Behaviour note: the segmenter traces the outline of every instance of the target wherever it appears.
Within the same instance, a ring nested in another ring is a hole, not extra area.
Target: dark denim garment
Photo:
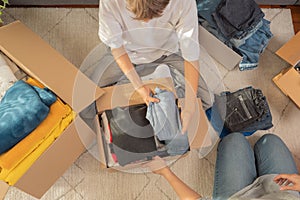
[[[238,39],[242,38],[260,22],[264,18],[264,14],[254,0],[222,0],[219,4],[217,8],[215,13],[213,13],[213,17],[220,31],[228,38],[238,37]]]
[[[33,86],[32,86],[21,80],[12,85],[6,93],[2,99],[0,105],[0,154],[10,149],[34,130],[47,116],[49,112],[50,108],[49,108],[56,100],[56,96],[52,92],[47,89],[43,89]]]
[[[221,1],[222,0],[213,0],[215,1],[207,0],[196,0],[197,4],[198,16],[198,21],[204,28],[217,37],[217,38],[230,47],[230,43],[226,37],[220,32],[216,23],[212,15],[216,10],[216,9]]]
[[[237,52],[243,56],[243,58],[240,64],[239,63],[239,67],[241,71],[245,70],[249,70],[257,67],[258,65],[259,58],[260,54],[264,51],[273,35],[271,31],[270,30],[270,22],[267,20],[263,19],[262,24],[256,32],[252,33],[251,32],[251,37],[250,37],[245,40],[241,39],[238,43],[237,40],[233,40],[235,45],[234,46],[234,47],[236,51]],[[239,44],[239,46],[235,46],[237,44]]]
[[[189,148],[189,143],[187,133],[181,135],[181,128],[182,130],[181,123],[178,108],[175,101],[175,97],[173,93],[168,91],[156,88],[154,97],[160,99],[160,103],[151,103],[149,104],[146,116],[152,126],[154,130],[155,134],[160,141],[164,141],[167,146],[167,152],[171,155],[181,155],[185,153]]]
[[[273,35],[270,30],[270,22],[264,19],[262,19],[264,15],[259,7],[252,0],[245,3],[246,4],[241,6],[244,7],[251,6],[247,10],[248,12],[242,13],[238,11],[230,13],[229,18],[232,18],[233,22],[239,24],[240,29],[236,29],[235,34],[230,36],[225,36],[222,32],[222,27],[220,27],[220,24],[217,24],[213,16],[217,13],[216,9],[220,9],[221,6],[223,11],[227,11],[233,9],[232,7],[239,1],[239,4],[242,4],[245,0],[242,1],[236,0],[218,0],[214,1],[204,0],[197,0],[198,18],[199,23],[207,30],[232,49],[243,57],[239,65],[240,71],[253,69],[258,66],[259,56],[264,50],[268,44]],[[241,23],[243,17],[248,17],[244,24]],[[249,14],[249,12],[257,16],[256,17]],[[230,28],[232,25],[225,24]],[[244,15],[241,19],[240,15]],[[230,2],[235,4],[229,4]]]
[[[216,25],[214,18],[213,20],[212,13],[213,13],[217,10],[216,9],[222,0],[196,0],[197,4],[198,16],[199,16],[206,20],[213,28],[217,28],[217,23]]]
[[[214,129],[218,134],[221,139],[225,137],[226,136],[232,132],[225,126],[224,127],[224,122],[221,118],[219,114],[216,110],[216,106],[213,106],[205,111],[207,117],[210,123],[213,127]],[[249,136],[256,132],[257,131],[253,131],[249,132],[240,132],[245,136]]]
[[[251,87],[246,87],[248,88],[241,89],[233,93],[228,92],[224,92],[219,95],[216,95],[215,100],[213,107],[206,112],[208,117],[216,131],[219,133],[221,138],[232,132],[238,131],[242,133],[247,136],[253,134],[257,130],[267,130],[273,126],[271,113],[266,99],[261,90],[255,89]]]

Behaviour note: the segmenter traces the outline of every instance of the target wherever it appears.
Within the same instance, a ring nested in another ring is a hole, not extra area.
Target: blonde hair
[[[170,0],[126,0],[127,4],[127,9],[132,12],[136,16],[133,18],[137,20],[152,19],[161,16],[164,10],[168,4]]]

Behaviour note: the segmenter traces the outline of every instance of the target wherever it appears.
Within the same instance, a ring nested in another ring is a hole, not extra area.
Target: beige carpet
[[[158,175],[148,174],[109,173],[100,169],[99,164],[89,153],[85,153],[78,159],[44,196],[42,199],[47,200],[111,200],[128,199],[147,200],[160,199],[165,200],[172,199],[176,199],[176,195],[167,183]],[[272,21],[271,27],[274,37],[266,50],[261,57],[259,67],[253,71],[240,72],[237,68],[231,71],[228,70],[219,64],[219,68],[223,78],[225,86],[232,91],[249,85],[262,89],[267,98],[272,111],[274,127],[270,131],[275,133],[281,137],[287,144],[293,153],[296,154],[300,152],[300,140],[298,134],[299,130],[298,125],[300,117],[300,110],[286,97],[278,90],[271,80],[281,69],[289,65],[274,54],[275,51],[292,37],[294,32],[293,30],[290,10],[280,9],[265,9],[266,18]],[[98,23],[98,9],[93,8],[83,9],[61,8],[10,8],[5,11],[3,19],[7,24],[15,20],[20,20],[43,38],[75,65],[79,67],[83,60],[94,47],[100,43],[97,35]],[[193,152],[188,156],[176,162],[172,167],[176,174],[186,182],[191,187],[203,195],[211,196],[212,190],[216,152],[215,150],[202,160],[198,159],[197,153]],[[12,187],[11,187],[5,199],[8,200],[30,200],[34,198]],[[252,143],[261,135],[269,131],[260,131],[250,138]],[[297,160],[300,166],[300,158]]]

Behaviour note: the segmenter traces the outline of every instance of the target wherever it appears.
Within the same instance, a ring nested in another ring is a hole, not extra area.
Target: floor
[[[300,31],[300,5],[294,6],[295,5],[291,6],[280,6],[276,5],[278,6],[266,5],[262,5],[261,8],[280,8],[285,7],[283,8],[291,9],[293,24],[295,33],[298,33],[296,32]]]
[[[264,9],[267,18],[272,22],[271,27],[274,37],[260,59],[259,67],[251,71],[241,72],[236,68],[230,71],[221,65],[217,63],[220,72],[222,76],[225,87],[232,91],[250,85],[262,89],[269,103],[273,117],[274,127],[268,131],[259,131],[249,138],[252,144],[256,141],[258,137],[268,132],[272,132],[280,136],[287,144],[295,156],[298,166],[300,166],[300,157],[296,156],[300,150],[300,140],[297,134],[299,130],[298,126],[300,115],[300,110],[285,96],[278,89],[270,80],[281,70],[289,65],[273,53],[294,35],[291,13],[290,9]],[[126,199],[145,200],[161,199],[165,200],[176,199],[176,195],[164,179],[151,173],[124,173],[120,172],[110,173],[100,169],[98,161],[86,152],[75,162],[42,198],[44,200],[97,200],[101,199],[110,200]],[[100,43],[97,35],[98,23],[98,8],[7,8],[3,16],[3,22],[8,23],[18,19],[23,22],[75,65],[78,67],[91,50]],[[192,151],[189,155],[179,160],[170,168],[191,187],[198,192],[205,196],[210,196],[212,192],[216,151],[215,147],[205,158],[199,159],[196,151]],[[6,196],[5,200],[34,200],[34,198],[11,186]]]

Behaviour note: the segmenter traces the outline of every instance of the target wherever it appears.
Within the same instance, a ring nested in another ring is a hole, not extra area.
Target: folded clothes
[[[133,105],[123,108],[117,107],[111,110],[107,110],[105,111],[107,119],[111,129],[112,139],[112,143],[111,145],[117,157],[117,159],[120,165],[123,166],[130,163],[139,161],[157,155],[157,149],[154,136],[154,132],[149,122],[146,118],[147,107],[144,103],[140,105]]]
[[[148,107],[146,117],[150,122],[154,129],[155,134],[160,141],[169,140],[170,140],[179,132],[181,132],[181,123],[178,108],[175,101],[175,97],[173,93],[166,90],[162,90],[159,88],[155,88],[155,95],[152,96],[160,100],[160,102],[156,103],[151,102]]]
[[[264,14],[257,4],[254,0],[222,0],[219,4],[217,8],[215,13],[213,13],[213,17],[215,20],[220,31],[228,38],[232,38],[234,37],[239,39],[245,36],[249,30],[253,29],[263,18]]]
[[[56,96],[50,91],[46,89],[42,89],[28,84],[21,80],[13,85],[6,93],[2,99],[0,103],[0,145],[0,153],[3,153],[11,148],[25,137],[37,127],[47,116],[49,112],[50,108],[49,108],[56,100]]]
[[[155,88],[155,94],[153,97],[157,98],[161,101],[157,103],[150,103],[147,112],[146,117],[151,124],[154,130],[155,134],[160,141],[164,141],[167,145],[167,152],[171,155],[181,155],[185,153],[189,148],[189,143],[187,133],[183,134],[181,132],[181,123],[178,108],[175,101],[175,97],[173,93],[165,90],[161,90],[160,88]]]
[[[243,60],[239,63],[239,67],[241,71],[246,70],[250,70],[255,68],[258,66],[259,58],[260,54],[264,51],[267,46],[269,42],[273,36],[272,32],[270,30],[270,22],[267,20],[263,19],[260,24],[262,24],[258,27],[258,29],[253,32],[249,38],[244,38],[241,40],[232,40],[232,42],[234,41],[233,45],[235,49],[239,54],[243,56]]]
[[[36,160],[53,142],[63,131],[71,122],[74,118],[75,114],[69,106],[64,104],[58,97],[56,101],[50,108],[49,113],[45,120],[31,133],[12,148],[8,151],[4,153],[0,156],[0,179],[6,182],[11,185],[14,185],[17,181],[29,168]],[[42,88],[45,87],[33,79],[29,79],[27,82],[31,85],[34,85]]]
[[[273,126],[272,121],[272,116],[266,99],[261,90],[250,87],[247,87],[232,93],[228,91],[224,92],[223,91],[220,95],[216,95],[215,100],[213,107],[206,112],[207,115],[216,131],[220,134],[220,138],[224,137],[228,134],[234,132],[242,132],[246,136],[253,134],[256,130],[267,130]]]
[[[215,36],[221,41],[236,52],[243,57],[242,61],[238,64],[241,71],[255,69],[258,65],[259,57],[268,44],[273,35],[270,30],[270,22],[264,19],[263,20],[264,14],[254,0],[218,0],[214,1],[204,0],[197,0],[198,18],[199,23],[207,30]]]

